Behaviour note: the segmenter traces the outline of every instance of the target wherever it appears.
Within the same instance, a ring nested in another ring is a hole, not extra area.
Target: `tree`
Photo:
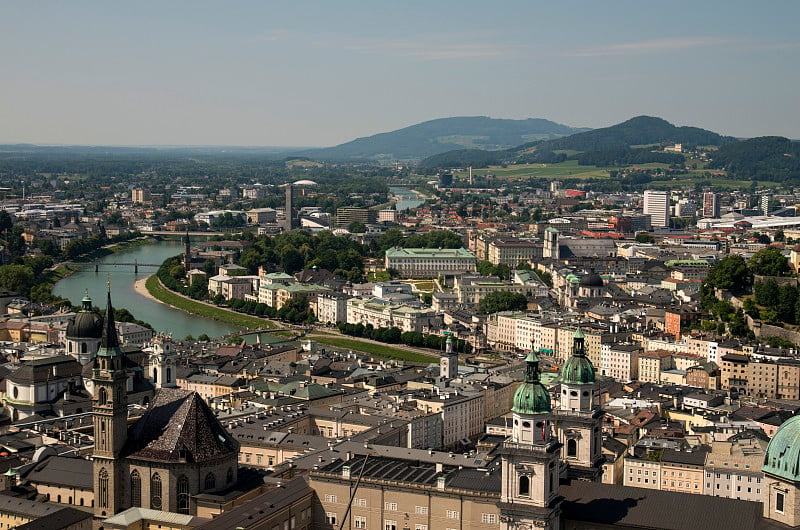
[[[742,256],[738,255],[732,255],[724,258],[710,269],[706,282],[710,286],[720,289],[726,289],[739,293],[743,292],[749,284],[749,273],[747,264]]]
[[[480,300],[479,305],[479,311],[486,313],[493,313],[510,310],[525,310],[527,307],[527,299],[524,294],[517,293],[513,293],[506,291],[499,291],[490,293]]]
[[[748,260],[748,265],[753,274],[765,276],[782,276],[790,272],[790,268],[788,260],[777,248],[768,247],[758,251]]]
[[[773,237],[774,241],[779,242],[783,242],[785,241],[785,237],[784,232],[782,229],[777,229]]]
[[[644,244],[651,244],[655,242],[655,238],[651,233],[641,232],[637,234],[635,238],[637,242]]]
[[[0,232],[4,233],[12,228],[13,224],[12,218],[9,213],[5,210],[0,210]]]
[[[5,265],[0,267],[0,288],[11,291],[15,291],[27,297],[34,282],[34,274],[30,267],[23,265]]]
[[[366,232],[367,228],[365,224],[357,221],[353,221],[348,225],[347,229],[350,233],[357,234],[362,234]]]

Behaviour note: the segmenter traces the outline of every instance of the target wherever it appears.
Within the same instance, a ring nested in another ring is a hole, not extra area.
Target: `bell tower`
[[[592,362],[586,357],[585,336],[580,327],[574,333],[572,354],[561,368],[559,404],[554,413],[557,435],[562,447],[561,454],[562,460],[565,464],[562,474],[570,478],[597,481],[602,475],[602,410],[594,405],[595,371]]]
[[[500,508],[501,527],[505,530],[534,528],[560,530],[559,463],[559,442],[553,437],[551,429],[551,403],[549,393],[540,380],[539,359],[532,350],[525,360],[527,365],[524,382],[519,386],[513,398],[512,415],[512,435],[501,446],[502,484]]]
[[[116,329],[109,285],[106,313],[104,320],[100,348],[95,359],[92,378],[94,387],[93,406],[94,440],[93,465],[95,501],[94,508],[94,517],[103,518],[111,516],[122,510],[125,496],[120,457],[127,437],[127,395],[126,391],[127,377],[124,354],[121,350]]]
[[[456,378],[458,374],[458,356],[457,352],[454,352],[452,332],[445,332],[446,337],[445,351],[445,355],[440,358],[440,378],[445,378],[449,380]]]

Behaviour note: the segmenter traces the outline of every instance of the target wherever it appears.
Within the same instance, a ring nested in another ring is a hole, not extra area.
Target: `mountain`
[[[549,141],[539,145],[551,150],[600,151],[611,149],[638,145],[678,143],[701,146],[711,145],[716,146],[724,145],[736,141],[734,137],[726,137],[710,131],[699,128],[686,126],[676,127],[662,118],[646,116],[638,116],[616,125],[604,128],[596,129]]]
[[[573,128],[543,119],[526,119],[522,120],[496,119],[485,117],[453,117],[428,121],[397,130],[357,139],[334,147],[304,151],[298,154],[318,159],[340,160],[345,159],[418,159],[453,150],[473,149],[492,150],[506,149],[527,142],[564,136],[587,130]]]
[[[467,165],[482,166],[471,162],[485,160],[489,163],[498,160],[510,163],[558,163],[568,158],[577,159],[581,165],[625,165],[633,163],[680,163],[683,159],[682,155],[655,152],[648,148],[635,148],[631,146],[645,146],[653,144],[667,145],[678,143],[687,145],[720,146],[736,142],[736,138],[723,136],[700,128],[683,126],[678,128],[660,117],[638,116],[613,126],[581,132],[560,138],[530,142],[502,151],[497,151],[483,157],[472,150],[447,152],[421,160],[420,167],[428,168],[463,167]],[[561,151],[574,151],[581,154],[565,154]]]
[[[712,159],[709,168],[725,169],[734,177],[744,179],[752,179],[782,182],[800,179],[800,144],[783,137],[768,136],[754,138],[729,144],[721,147],[711,155]]]

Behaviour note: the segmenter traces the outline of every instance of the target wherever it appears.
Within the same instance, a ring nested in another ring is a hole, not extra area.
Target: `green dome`
[[[550,413],[552,409],[550,397],[549,393],[540,380],[539,367],[539,358],[531,351],[526,359],[527,365],[526,373],[524,382],[519,386],[514,395],[513,399],[512,412],[531,415]]]
[[[588,358],[580,356],[571,356],[565,363],[561,370],[561,375],[560,379],[562,383],[569,384],[593,384],[595,381],[595,370],[592,363]]]
[[[771,474],[793,482],[800,482],[800,416],[795,416],[783,423],[769,442],[764,459],[764,464],[761,469],[765,473]]]

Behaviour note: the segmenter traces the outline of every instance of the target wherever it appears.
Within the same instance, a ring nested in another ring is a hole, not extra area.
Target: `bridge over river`
[[[131,261],[115,261],[113,262],[104,260],[100,261],[86,262],[64,262],[65,265],[77,267],[93,267],[95,272],[102,272],[108,270],[109,267],[133,267],[135,274],[138,274],[140,266],[141,267],[153,269],[158,269],[161,265],[161,263],[142,263],[137,260]]]

